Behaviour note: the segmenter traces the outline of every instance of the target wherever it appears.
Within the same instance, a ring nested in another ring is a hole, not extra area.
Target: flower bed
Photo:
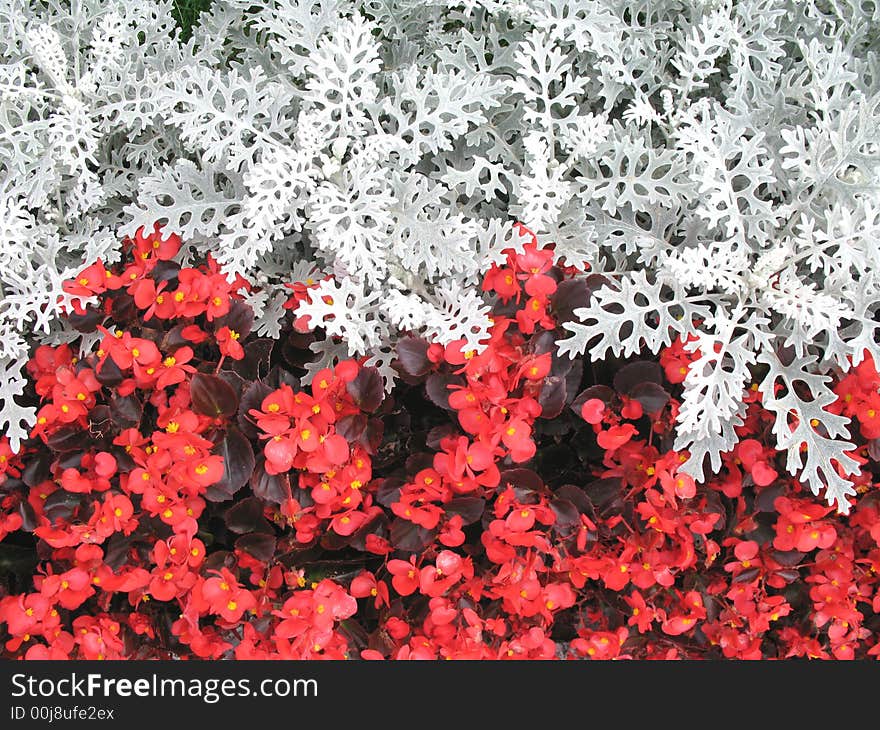
[[[283,333],[277,341],[252,333],[253,313],[242,297],[254,287],[241,276],[229,282],[211,258],[194,267],[175,263],[181,241],[156,230],[127,241],[122,262],[91,265],[64,285],[70,295],[94,297],[97,304],[71,307],[65,316],[76,330],[97,341],[88,356],[75,358],[75,344],[37,347],[27,366],[30,394],[38,402],[37,423],[17,454],[0,441],[0,554],[7,570],[0,586],[0,632],[7,657],[107,659],[128,658],[484,659],[861,658],[880,654],[877,631],[880,506],[877,499],[878,375],[870,356],[832,383],[837,399],[828,410],[852,419],[854,448],[847,453],[862,467],[845,515],[788,474],[775,445],[776,414],[765,409],[757,381],[747,389],[745,418],[719,472],[701,483],[680,469],[688,454],[673,448],[682,380],[700,353],[680,338],[653,359],[629,358],[600,363],[559,355],[556,345],[575,309],[587,306],[593,284],[532,240],[518,253],[510,249],[485,275],[481,288],[494,302],[488,345],[480,352],[411,335],[400,340],[393,364],[400,377],[390,392],[367,358],[342,360],[301,383],[314,341],[327,337],[326,324],[298,314],[300,305],[323,292],[317,282],[292,282]]]

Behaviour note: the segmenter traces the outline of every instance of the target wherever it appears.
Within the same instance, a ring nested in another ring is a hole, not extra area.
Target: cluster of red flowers
[[[18,454],[0,439],[0,549],[16,567],[0,586],[0,632],[7,656],[29,658],[354,658],[374,659],[857,658],[879,655],[880,518],[876,440],[880,435],[880,376],[869,357],[837,382],[835,410],[853,419],[857,458],[863,466],[850,516],[839,516],[786,472],[771,444],[772,415],[763,410],[758,389],[750,387],[740,441],[717,474],[701,485],[679,469],[687,457],[671,448],[679,404],[674,395],[695,355],[677,341],[653,361],[619,362],[607,373],[555,354],[562,323],[590,294],[589,287],[534,241],[488,272],[482,288],[496,302],[489,339],[479,352],[409,337],[401,340],[395,364],[402,378],[389,395],[378,372],[354,360],[319,371],[304,388],[280,348],[263,348],[250,334],[252,315],[241,300],[242,279],[230,283],[210,259],[200,268],[180,268],[173,260],[182,242],[155,230],[128,242],[128,263],[91,266],[65,288],[75,297],[70,319],[80,331],[100,332],[95,351],[78,360],[69,346],[37,348],[29,366],[39,410],[32,436]],[[301,342],[307,324],[289,317],[292,342]],[[309,297],[311,283],[296,283],[292,301]]]

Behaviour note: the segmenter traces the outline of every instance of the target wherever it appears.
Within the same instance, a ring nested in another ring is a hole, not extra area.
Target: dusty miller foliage
[[[180,260],[211,251],[229,274],[247,274],[260,285],[251,296],[260,334],[278,335],[285,281],[330,275],[313,298],[298,309],[328,333],[317,347],[316,367],[337,356],[368,355],[392,387],[393,339],[405,330],[480,350],[489,325],[489,304],[474,284],[504,248],[523,244],[512,222],[521,220],[574,266],[606,277],[559,346],[563,355],[632,356],[689,335],[700,355],[686,378],[675,447],[690,450],[686,469],[702,480],[735,444],[744,413],[743,391],[755,381],[777,419],[774,432],[790,471],[845,513],[857,464],[851,457],[847,419],[827,413],[829,372],[846,370],[869,352],[880,362],[878,339],[880,199],[880,4],[875,0],[363,0],[218,1],[184,44],[171,21],[171,2],[138,0],[0,1],[0,374],[0,425],[18,445],[35,414],[15,401],[25,386],[20,370],[34,341],[60,342],[72,336],[55,316],[65,301],[60,282],[86,263],[117,257],[121,238],[157,221],[189,243]]]

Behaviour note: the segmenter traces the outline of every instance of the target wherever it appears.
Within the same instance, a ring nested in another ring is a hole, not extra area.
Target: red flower
[[[605,430],[601,431],[597,434],[597,443],[604,449],[608,451],[614,451],[630,441],[630,439],[638,433],[637,429],[631,424],[624,424],[620,425],[612,426]]]
[[[144,228],[139,228],[134,238],[134,249],[139,259],[144,260],[153,257],[157,260],[171,260],[178,252],[181,245],[181,240],[179,236],[173,233],[163,236],[158,222],[150,233]]]
[[[520,293],[520,286],[515,273],[511,268],[498,268],[494,264],[484,277],[482,284],[483,291],[494,291],[498,294],[501,301],[505,303]]]
[[[409,561],[405,561],[397,559],[393,559],[388,562],[387,567],[392,576],[392,585],[397,593],[401,596],[407,596],[412,594],[418,589],[420,580],[419,571],[415,564],[415,557],[410,557]]]
[[[245,356],[244,350],[240,342],[240,334],[226,326],[222,326],[216,333],[216,338],[218,346],[222,355],[230,357],[236,360],[242,360]]]
[[[175,350],[173,354],[166,356],[162,361],[155,384],[156,389],[164,390],[170,386],[186,381],[187,376],[196,372],[196,368],[188,363],[195,357],[192,348],[188,346],[184,346]]]
[[[778,476],[778,472],[770,464],[776,450],[765,448],[757,439],[743,439],[736,445],[735,452],[743,466],[751,475],[754,482],[759,486],[767,486],[773,483]]]
[[[176,315],[177,303],[171,293],[166,291],[167,282],[160,282],[158,287],[151,278],[138,279],[128,290],[133,296],[135,305],[144,311],[144,320],[149,320],[154,316],[161,319],[170,319]]]
[[[603,400],[595,398],[585,400],[581,408],[581,416],[586,422],[594,425],[602,422],[606,407]]]
[[[61,286],[65,292],[76,297],[88,298],[103,293],[107,287],[107,283],[108,273],[100,259],[92,265],[82,270],[75,279],[64,281]]]
[[[363,571],[352,580],[349,590],[352,596],[359,598],[372,597],[375,608],[379,608],[384,605],[390,605],[390,597],[387,585],[384,581],[378,581],[374,575],[368,571]]]
[[[44,596],[52,598],[66,609],[76,609],[95,593],[91,583],[91,577],[88,572],[79,568],[74,568],[61,574],[47,576],[41,585],[41,592]]]
[[[221,568],[215,577],[207,578],[201,588],[201,595],[206,604],[207,609],[212,613],[219,615],[222,619],[231,624],[239,621],[243,614],[256,606],[256,601],[251,593],[241,587],[233,574],[226,568]]]
[[[673,384],[681,383],[685,380],[690,364],[699,356],[699,352],[686,349],[685,345],[697,339],[692,335],[688,335],[686,338],[682,337],[674,340],[671,345],[661,351],[659,360],[668,381]]]

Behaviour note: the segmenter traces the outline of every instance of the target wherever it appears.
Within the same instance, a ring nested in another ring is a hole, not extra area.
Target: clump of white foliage
[[[777,414],[775,433],[791,472],[846,512],[856,463],[849,455],[847,420],[828,413],[827,371],[848,368],[870,352],[880,362],[878,342],[880,199],[880,4],[875,0],[325,0],[226,0],[202,15],[191,40],[180,42],[166,0],[0,0],[0,424],[16,445],[25,435],[34,412],[16,403],[24,384],[21,373],[34,333],[52,342],[67,336],[55,314],[65,301],[60,282],[85,264],[117,256],[121,237],[157,222],[189,243],[182,257],[211,251],[229,274],[243,273],[260,284],[251,297],[260,334],[278,335],[286,282],[306,272],[332,273],[315,296],[296,311],[327,330],[314,367],[338,356],[369,355],[391,387],[394,335],[407,330],[479,350],[490,326],[488,305],[475,283],[503,249],[523,243],[514,222],[523,221],[572,265],[606,276],[559,349],[570,356],[631,355],[689,335],[700,355],[687,376],[676,447],[692,454],[685,468],[701,479],[733,445],[744,413],[743,391],[758,373],[765,406]]]

